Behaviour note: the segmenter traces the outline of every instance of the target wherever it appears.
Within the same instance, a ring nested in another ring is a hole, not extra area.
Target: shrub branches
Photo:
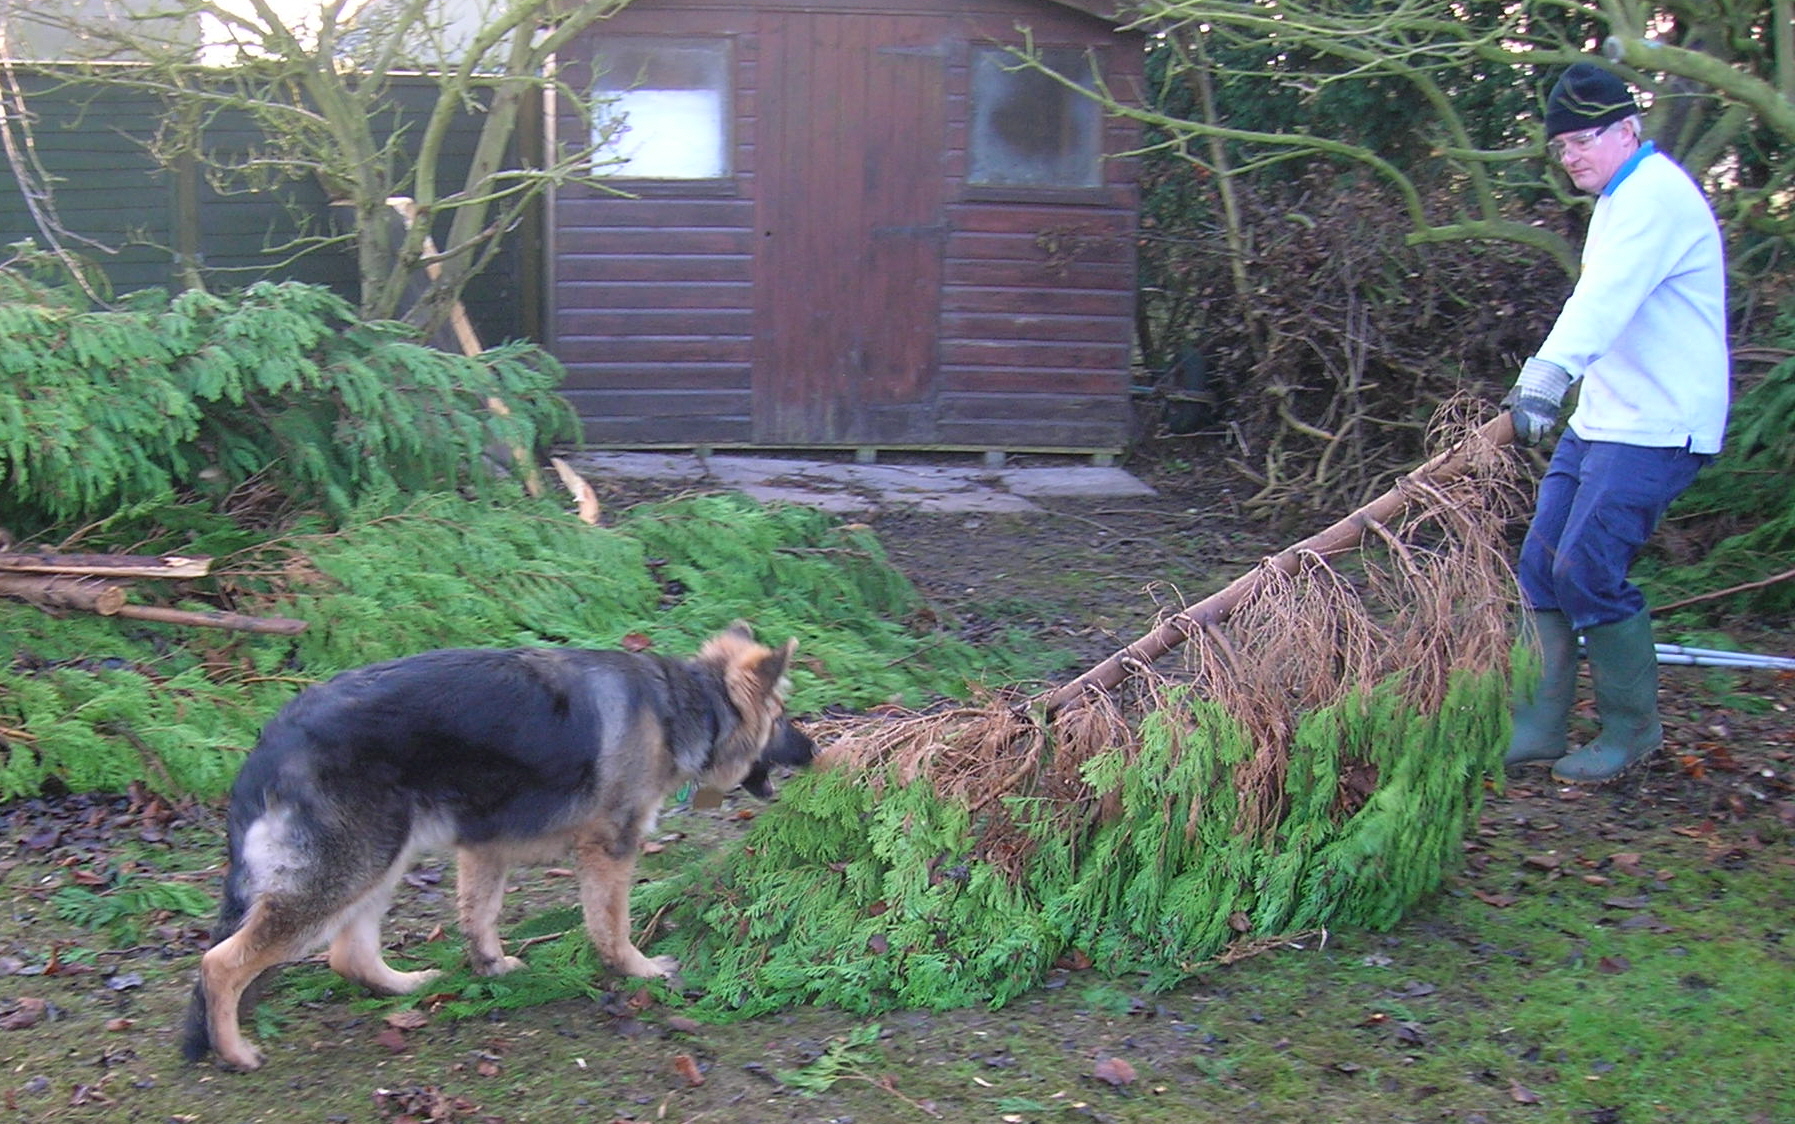
[[[0,304],[0,373],[10,385],[0,396],[0,515],[21,531],[191,489],[220,497],[254,478],[294,503],[316,503],[339,515],[368,493],[386,488],[425,489],[482,484],[492,478],[481,452],[488,446],[531,449],[573,434],[572,412],[558,395],[559,365],[532,344],[507,344],[470,359],[430,349],[402,324],[357,321],[346,303],[319,286],[263,283],[232,299],[191,290],[172,299],[144,293],[129,312],[92,312],[34,303]],[[489,398],[504,403],[506,413],[486,409]]]

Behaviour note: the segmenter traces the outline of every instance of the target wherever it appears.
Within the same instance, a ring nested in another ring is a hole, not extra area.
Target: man
[[[1625,83],[1599,66],[1583,61],[1568,68],[1549,92],[1545,120],[1548,149],[1578,189],[1597,196],[1581,260],[1581,276],[1537,354],[1526,360],[1507,398],[1519,442],[1535,445],[1556,426],[1560,403],[1572,382],[1580,385],[1576,407],[1552,457],[1521,552],[1519,579],[1530,627],[1543,655],[1543,677],[1531,694],[1518,698],[1506,764],[1550,760],[1560,782],[1597,783],[1613,778],[1661,746],[1656,653],[1645,600],[1626,573],[1668,506],[1721,448],[1729,397],[1723,258],[1719,228],[1699,189],[1684,170],[1641,138],[1642,118]],[[1578,633],[1584,635],[1601,732],[1591,743],[1573,751],[1567,743],[1567,719],[1575,695]]]

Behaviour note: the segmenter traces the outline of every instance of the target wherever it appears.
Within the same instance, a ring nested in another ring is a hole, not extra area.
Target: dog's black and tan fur
[[[382,961],[380,927],[394,885],[420,850],[453,845],[457,853],[459,917],[475,971],[499,975],[522,964],[503,952],[496,924],[510,866],[575,853],[587,931],[606,964],[632,977],[666,977],[678,967],[669,957],[648,958],[632,944],[627,904],[638,849],[666,797],[691,780],[726,790],[740,784],[765,797],[770,766],[807,764],[814,746],[783,714],[784,675],[796,642],[776,650],[760,646],[739,623],[708,641],[693,660],[676,660],[649,653],[551,649],[435,651],[349,671],[301,694],[267,725],[235,782],[228,811],[230,866],[213,946],[202,958],[183,1046],[190,1061],[214,1050],[226,1064],[248,1070],[264,1060],[238,1027],[246,990],[263,974],[326,944],[332,969],[380,993],[408,993],[426,984],[434,972],[398,972]]]

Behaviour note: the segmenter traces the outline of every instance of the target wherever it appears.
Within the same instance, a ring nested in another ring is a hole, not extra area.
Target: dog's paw
[[[240,1072],[249,1072],[259,1069],[265,1062],[265,1056],[261,1050],[246,1045],[228,1052],[220,1051],[218,1060],[224,1068]]]
[[[400,986],[394,994],[412,994],[444,975],[440,969],[424,969],[415,971],[394,973],[396,981]]]
[[[486,976],[497,976],[506,974],[516,971],[525,967],[525,961],[515,956],[503,955],[483,962],[475,963],[472,967],[476,974]]]
[[[372,972],[351,976],[346,973],[347,978],[356,979],[375,994],[394,996],[412,994],[428,985],[443,974],[439,969],[427,969],[405,972],[390,969],[383,964],[379,973]]]
[[[646,979],[669,978],[677,973],[679,966],[678,960],[670,956],[647,957],[636,951],[632,957],[627,958],[616,966],[620,971],[629,976]]]

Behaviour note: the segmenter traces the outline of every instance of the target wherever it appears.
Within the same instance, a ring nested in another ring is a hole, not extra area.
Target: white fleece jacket
[[[1581,383],[1578,404],[1567,424],[1583,439],[1655,447],[1685,447],[1696,453],[1717,453],[1722,446],[1730,395],[1730,371],[1726,340],[1724,262],[1719,227],[1699,188],[1679,165],[1647,144],[1615,176],[1595,204],[1583,252],[1581,276],[1537,356],[1559,366]]]

